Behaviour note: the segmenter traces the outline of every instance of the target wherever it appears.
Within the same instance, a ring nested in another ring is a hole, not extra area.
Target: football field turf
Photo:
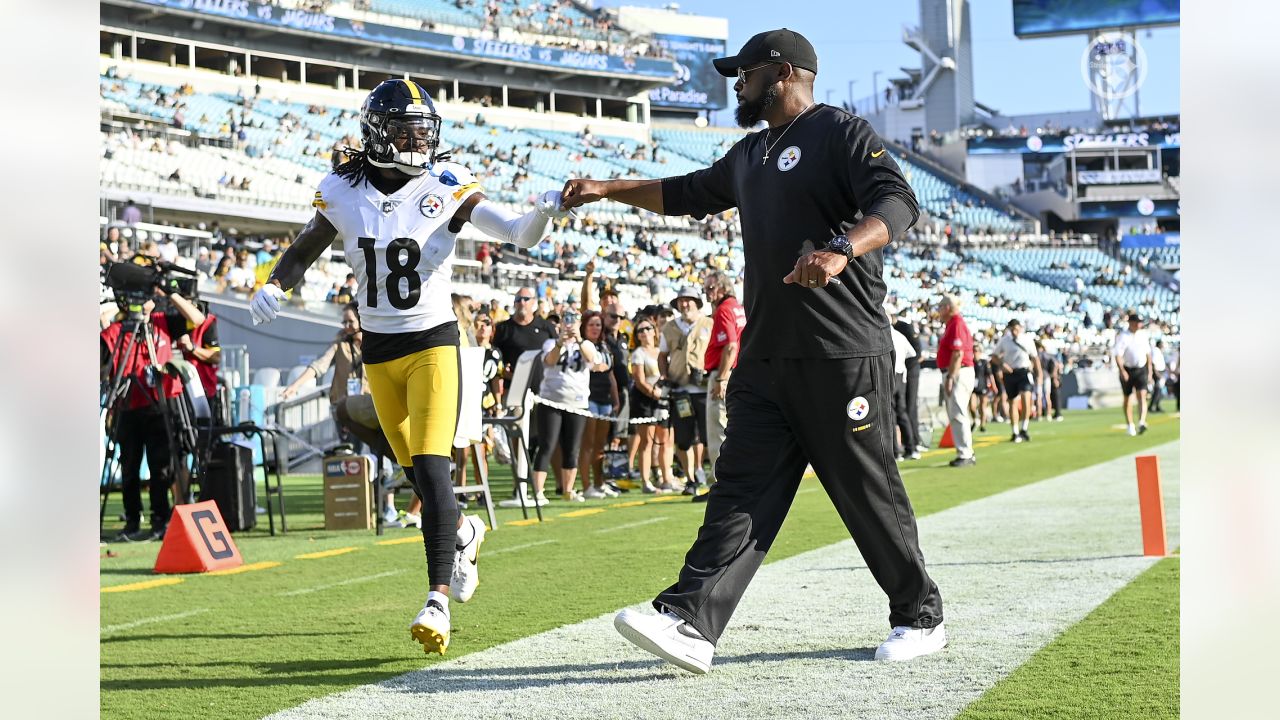
[[[104,717],[259,717],[323,696],[436,665],[441,658],[423,656],[405,628],[423,600],[425,579],[419,532],[395,529],[381,539],[368,532],[320,531],[318,478],[297,475],[287,480],[291,533],[274,539],[256,531],[236,538],[250,570],[231,575],[186,577],[172,585],[147,585],[158,544],[109,546],[119,556],[102,559],[101,705]],[[615,500],[549,506],[545,525],[510,525],[520,511],[504,509],[482,552],[482,583],[472,603],[453,606],[455,628],[447,662],[557,628],[582,623],[645,600],[672,581],[703,512],[680,496],[656,498],[633,492]],[[1057,716],[1122,716],[1136,699],[1147,716],[1177,713],[1177,559],[1161,562],[1088,615],[1034,655],[965,711],[972,717],[1019,717],[1051,710]],[[991,426],[979,443],[980,466],[958,470],[945,467],[951,451],[937,451],[900,466],[919,516],[926,516],[1177,439],[1176,417],[1155,415],[1150,433],[1135,439],[1116,429],[1118,411],[1072,412],[1065,423],[1034,423],[1031,445],[1010,445],[1006,426]],[[806,480],[769,559],[771,564],[841,542],[848,537],[816,480]],[[612,655],[557,658],[566,664],[635,663],[646,673],[659,666],[635,656],[620,638],[608,637]],[[872,607],[856,607],[858,634],[885,635],[882,596]],[[922,532],[926,552],[947,540]],[[860,590],[879,592],[863,575]],[[981,583],[983,566],[967,569]],[[528,709],[536,715],[536,695],[529,698]]]

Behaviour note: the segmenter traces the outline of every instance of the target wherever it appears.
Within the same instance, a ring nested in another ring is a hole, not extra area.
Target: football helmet
[[[399,79],[389,79],[382,82],[371,91],[363,103],[360,114],[360,124],[364,149],[368,161],[378,167],[397,169],[408,175],[415,176],[427,171],[436,160],[436,152],[439,146],[442,121],[425,89],[415,82]]]

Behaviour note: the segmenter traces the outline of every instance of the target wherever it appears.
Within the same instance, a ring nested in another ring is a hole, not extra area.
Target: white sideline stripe
[[[503,548],[491,551],[484,552],[482,557],[488,557],[500,554],[517,551],[529,548],[548,544],[557,543],[558,541],[554,539],[547,539],[539,541]]]
[[[316,699],[271,716],[282,720],[349,717],[398,719],[449,709],[450,716],[496,718],[580,718],[689,717],[778,717],[952,718],[1156,561],[1143,557],[1133,456],[1129,456],[948,509],[919,520],[923,548],[944,599],[950,645],[945,651],[907,664],[875,663],[870,657],[888,632],[885,597],[871,579],[851,539],[761,567],[721,641],[712,671],[703,677],[685,673],[630,645],[614,631],[611,613],[430,666],[379,683]],[[1150,451],[1159,454],[1171,547],[1178,547],[1178,446],[1173,442]],[[667,581],[655,576],[649,589],[659,590]]]
[[[330,589],[343,586],[365,582],[401,574],[408,570],[394,570],[367,576],[352,578],[329,584],[300,589],[279,593],[278,592],[277,597],[291,597]]]
[[[181,619],[201,614],[209,611],[209,608],[201,608],[179,613],[142,619],[126,623],[107,626],[103,627],[99,633],[103,635],[139,627],[144,625]]]
[[[604,528],[594,531],[597,534],[607,533],[644,526],[668,520],[669,516],[659,516],[653,518],[611,527]]]

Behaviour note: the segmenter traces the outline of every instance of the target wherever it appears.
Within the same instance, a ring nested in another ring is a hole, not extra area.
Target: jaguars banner
[[[714,58],[727,56],[725,41],[720,39],[664,34],[655,34],[655,38],[658,45],[669,50],[676,60],[678,77],[675,83],[649,91],[650,102],[653,107],[666,107],[717,110],[725,108],[727,99],[727,80],[717,72],[712,63]]]

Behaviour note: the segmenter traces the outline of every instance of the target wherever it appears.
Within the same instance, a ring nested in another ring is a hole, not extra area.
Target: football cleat
[[[434,652],[443,655],[446,651],[449,643],[450,633],[450,620],[448,612],[440,603],[434,600],[429,600],[410,625],[411,633],[415,640],[422,644],[425,653],[429,654]]]

